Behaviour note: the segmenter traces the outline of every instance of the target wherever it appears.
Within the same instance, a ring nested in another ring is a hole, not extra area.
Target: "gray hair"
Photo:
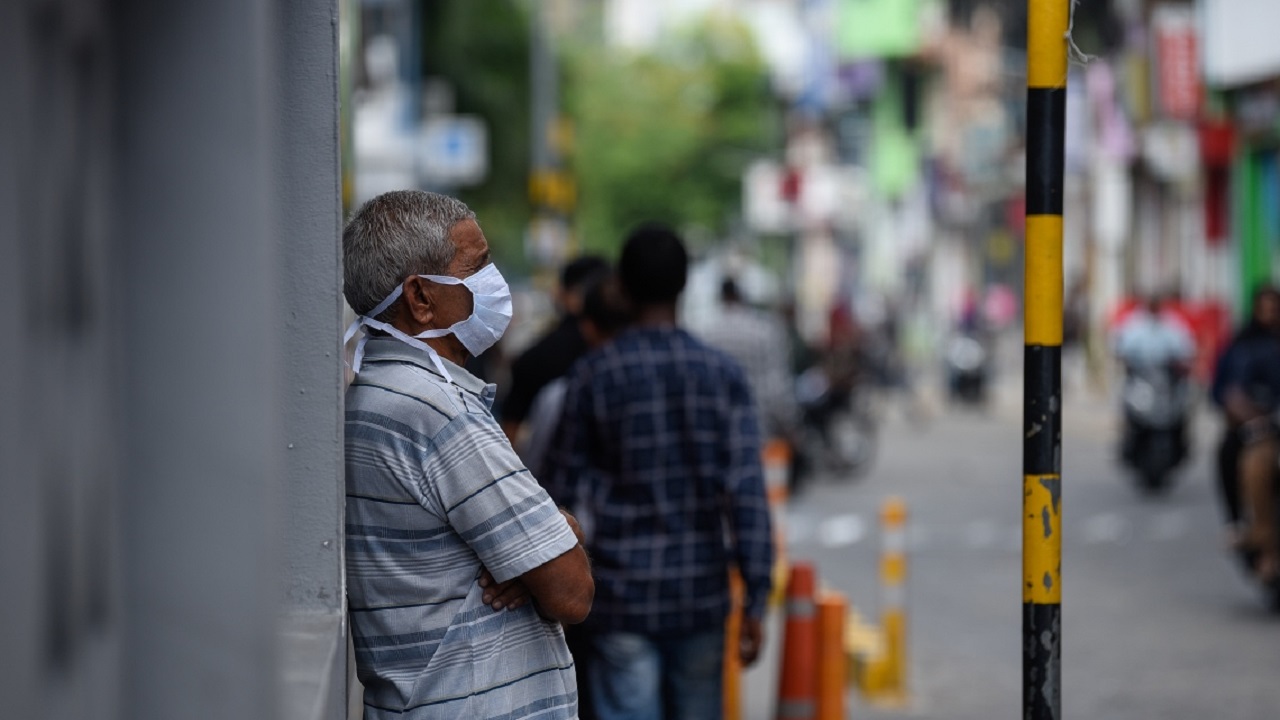
[[[387,192],[366,202],[350,219],[343,232],[344,294],[348,304],[360,316],[371,311],[412,274],[446,274],[457,249],[448,236],[456,223],[475,218],[475,213],[459,200],[435,193],[412,190]],[[395,304],[378,318],[385,321],[395,316]]]

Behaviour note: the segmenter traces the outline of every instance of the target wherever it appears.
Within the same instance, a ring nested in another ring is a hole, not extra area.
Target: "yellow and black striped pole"
[[[1071,0],[1028,0],[1026,179],[1024,431],[1023,460],[1023,720],[1058,720],[1061,716],[1061,354],[1063,310],[1063,184],[1068,32]]]

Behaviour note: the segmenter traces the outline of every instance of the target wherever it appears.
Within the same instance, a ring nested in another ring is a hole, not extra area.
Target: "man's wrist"
[[[766,610],[768,593],[765,593],[758,596],[749,596],[744,600],[743,615],[750,618],[757,619],[762,618]]]

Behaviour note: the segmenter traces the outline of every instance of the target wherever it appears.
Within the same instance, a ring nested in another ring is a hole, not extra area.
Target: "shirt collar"
[[[447,383],[430,358],[422,351],[408,345],[393,337],[378,335],[367,338],[364,363],[385,361],[410,363],[425,370],[442,383]],[[441,356],[441,361],[451,376],[455,385],[481,398],[490,408],[496,395],[496,385],[486,383],[462,367]]]

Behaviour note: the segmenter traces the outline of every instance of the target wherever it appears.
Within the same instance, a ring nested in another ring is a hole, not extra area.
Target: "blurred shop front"
[[[1250,294],[1258,284],[1280,278],[1280,45],[1275,44],[1274,29],[1280,25],[1280,6],[1268,0],[1204,0],[1201,4],[1205,79],[1214,92],[1214,110],[1201,133],[1208,177],[1205,205],[1208,217],[1207,227],[1225,239],[1232,252],[1237,316],[1246,311]]]

